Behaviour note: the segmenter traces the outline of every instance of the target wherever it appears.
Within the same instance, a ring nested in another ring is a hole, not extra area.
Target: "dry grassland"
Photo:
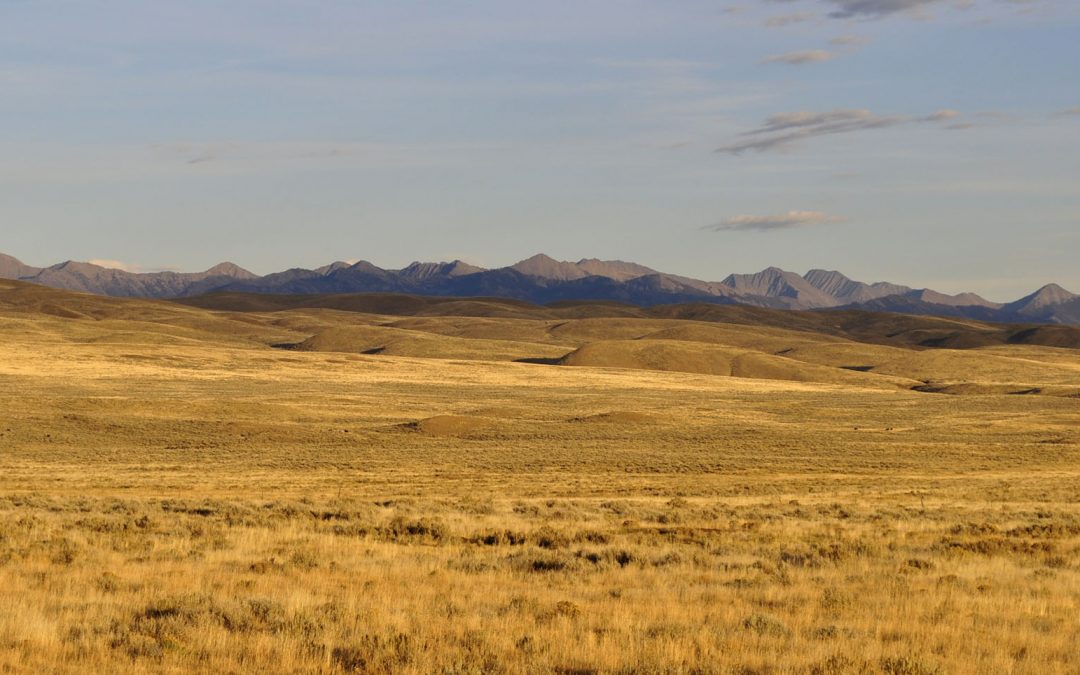
[[[917,351],[778,329],[663,321],[405,318],[316,310],[239,314],[31,291],[12,284],[0,299],[0,672],[121,672],[686,673],[779,674],[1080,673],[1080,354],[1073,350],[1026,346]],[[516,363],[515,359],[559,360],[574,352],[584,367]],[[710,372],[737,365],[746,378],[686,371]],[[970,395],[914,392],[914,385]]]

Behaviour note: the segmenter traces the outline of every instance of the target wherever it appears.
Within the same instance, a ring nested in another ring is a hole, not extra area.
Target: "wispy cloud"
[[[121,261],[106,259],[89,259],[88,263],[96,266],[128,272],[134,272],[141,271],[141,266],[127,263]]]
[[[805,111],[782,113],[771,116],[759,127],[741,134],[745,139],[717,148],[716,152],[736,154],[751,150],[759,152],[791,145],[800,141],[820,136],[846,133],[892,126],[903,123],[906,118],[894,116],[880,116],[864,109],[839,109],[827,112],[815,112]]]
[[[897,115],[879,115],[865,109],[838,109],[824,112],[800,111],[775,114],[767,118],[763,124],[757,128],[739,134],[743,139],[718,148],[715,152],[735,154],[750,151],[760,152],[789,146],[805,140],[823,136],[852,133],[861,131],[891,127],[912,122],[941,122],[955,119],[960,113],[946,109],[921,117],[913,117]]]
[[[961,113],[955,110],[949,109],[941,109],[919,119],[922,122],[938,122],[951,120],[959,117]]]
[[[1055,116],[1060,117],[1067,117],[1080,116],[1080,105],[1075,107],[1069,108],[1056,113]]]
[[[837,8],[828,15],[833,18],[878,18],[902,12],[915,12],[933,4],[939,3],[943,0],[827,0]]]
[[[802,65],[827,61],[831,60],[835,55],[831,52],[824,50],[806,50],[786,53],[767,57],[761,63],[781,63],[791,65]]]
[[[104,268],[139,274],[169,271],[176,271],[179,269],[173,266],[159,267],[146,267],[139,264],[127,263],[122,261],[107,259],[89,259],[87,263]]]
[[[720,223],[706,226],[702,229],[715,232],[732,231],[755,231],[759,232],[791,229],[840,222],[841,218],[817,211],[806,211],[794,210],[783,214],[773,215],[737,215],[725,220]]]
[[[842,46],[855,47],[864,46],[870,42],[869,38],[863,36],[853,35],[840,35],[829,40],[829,44],[835,46]]]

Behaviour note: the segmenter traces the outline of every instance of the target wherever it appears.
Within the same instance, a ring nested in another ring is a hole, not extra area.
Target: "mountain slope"
[[[134,273],[83,262],[68,261],[41,270],[31,276],[21,277],[27,281],[56,288],[120,297],[166,298],[199,293],[240,280],[257,279],[256,275],[231,263],[222,263],[202,273],[159,272],[151,273]]]
[[[794,273],[785,271],[775,267],[770,267],[756,274],[731,274],[721,282],[741,295],[771,297],[779,300],[790,308],[814,308],[831,307],[840,304],[834,297],[816,288],[805,279]]]
[[[1048,284],[1031,294],[1011,303],[1006,304],[1002,308],[1007,314],[1024,319],[1050,323],[1080,323],[1080,296],[1070,292],[1056,284]]]
[[[993,308],[979,305],[968,306],[949,304],[939,304],[919,299],[918,295],[903,294],[877,298],[865,302],[843,305],[838,309],[856,309],[874,312],[889,312],[901,314],[963,318],[984,321],[1000,321],[1004,319],[1001,313]]]
[[[593,258],[579,260],[575,265],[581,270],[591,275],[607,277],[619,281],[625,281],[639,277],[657,274],[656,270],[635,263],[625,262],[620,260],[606,261]]]
[[[18,279],[31,276],[41,271],[40,268],[36,268],[25,264],[13,257],[0,253],[0,278],[7,279]]]
[[[442,279],[467,275],[485,271],[483,268],[471,265],[459,260],[448,263],[414,262],[397,272],[403,277],[418,282],[429,281],[433,279]]]
[[[819,269],[812,269],[802,276],[810,285],[832,297],[841,304],[850,304],[864,302],[886,296],[904,294],[912,289],[905,286],[883,282],[878,282],[871,284],[855,281],[837,271],[831,271]]]
[[[366,261],[351,263],[339,261],[313,270],[294,268],[260,277],[231,263],[222,263],[200,273],[133,273],[86,263],[70,261],[42,269],[28,266],[9,256],[0,255],[0,278],[15,278],[53,287],[105,295],[156,298],[184,297],[213,292],[297,294],[403,293],[412,295],[507,298],[532,303],[612,301],[645,307],[683,303],[738,304],[765,308],[795,310],[841,308],[973,319],[984,321],[1080,324],[1080,297],[1054,284],[1004,306],[969,292],[952,295],[883,282],[869,284],[854,280],[837,271],[813,269],[801,276],[772,266],[754,274],[731,274],[719,283],[664,273],[630,262],[589,258],[570,263],[539,254],[508,267],[485,269],[462,262],[415,262],[399,270],[386,270]]]
[[[563,281],[579,279],[590,275],[573,263],[556,260],[544,254],[538,254],[529,258],[516,263],[509,268],[524,275],[543,279]]]
[[[925,303],[955,307],[982,307],[994,309],[998,309],[1003,306],[999,303],[993,303],[974,293],[963,293],[955,295],[950,295],[927,289],[911,290],[902,295],[916,301]]]
[[[659,273],[657,271],[639,264],[615,260],[607,261],[594,258],[582,259],[577,262],[559,261],[544,254],[539,254],[514,264],[509,268],[526,275],[549,280],[568,281],[594,276],[603,277],[619,281],[626,281],[640,277]]]

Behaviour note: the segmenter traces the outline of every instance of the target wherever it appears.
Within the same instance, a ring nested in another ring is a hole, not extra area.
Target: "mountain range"
[[[187,297],[214,292],[245,292],[269,294],[316,294],[377,292],[460,297],[501,297],[543,304],[568,301],[605,300],[643,306],[695,302],[806,310],[838,308],[964,318],[998,322],[1080,324],[1080,297],[1053,283],[1011,303],[993,303],[971,292],[952,295],[885,282],[865,283],[851,279],[840,272],[814,269],[803,275],[771,267],[754,274],[732,274],[720,281],[705,281],[661,272],[635,263],[587,259],[568,263],[540,254],[507,267],[486,269],[460,261],[433,263],[415,262],[401,269],[383,269],[369,262],[336,262],[313,270],[294,268],[260,277],[232,263],[222,263],[200,273],[162,272],[135,273],[84,262],[69,261],[43,268],[30,266],[10,256],[0,254],[0,278],[15,279],[57,288],[121,297],[168,298]]]

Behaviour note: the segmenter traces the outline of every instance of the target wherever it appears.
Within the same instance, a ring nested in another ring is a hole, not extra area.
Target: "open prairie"
[[[517,303],[367,297],[364,308],[340,298],[286,307],[255,297],[195,299],[197,306],[87,296],[0,280],[0,672],[480,672],[816,674],[1080,673],[1080,357],[1073,328],[1033,329],[890,315],[657,308],[650,313],[609,305],[533,306]]]

